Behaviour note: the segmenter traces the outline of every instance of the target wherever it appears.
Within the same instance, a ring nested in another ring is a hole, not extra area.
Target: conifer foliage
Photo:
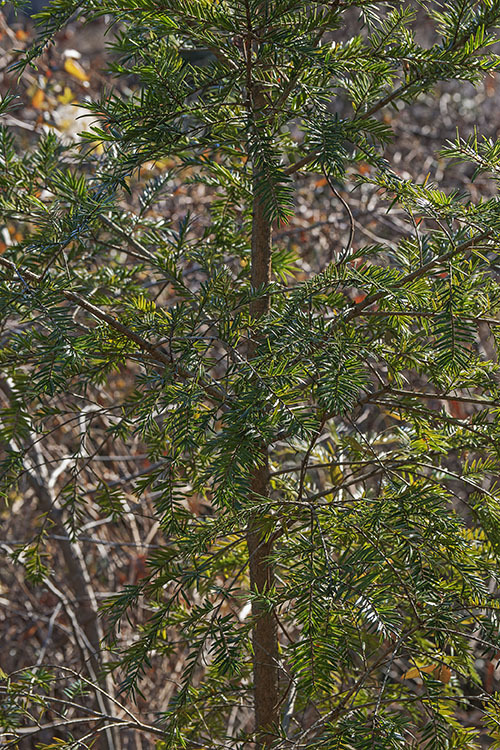
[[[121,747],[125,730],[141,733],[148,748],[479,749],[481,731],[500,748],[500,697],[486,691],[480,665],[500,651],[498,592],[500,537],[500,392],[497,354],[487,354],[479,332],[497,342],[500,307],[497,267],[500,244],[500,210],[497,198],[480,200],[402,178],[384,156],[393,135],[386,111],[430,93],[439,81],[478,82],[500,63],[492,48],[500,21],[500,1],[384,2],[369,0],[55,0],[43,14],[40,39],[18,66],[31,65],[75,13],[88,20],[104,16],[109,26],[111,70],[126,85],[85,104],[96,120],[78,149],[47,133],[31,152],[21,152],[6,126],[0,130],[0,201],[3,220],[19,227],[22,238],[0,255],[1,478],[6,503],[14,488],[33,495],[39,515],[36,538],[10,551],[31,586],[54,588],[50,551],[58,544],[76,603],[71,624],[83,644],[81,666],[37,664],[20,673],[0,676],[0,723],[7,746],[47,725],[55,728],[43,748]],[[122,524],[150,498],[163,542],[149,553],[144,575],[98,603],[86,563],[83,527],[97,512]],[[280,230],[294,215],[297,183],[305,172],[318,175],[351,219],[349,236],[332,236],[332,256],[320,271],[306,274],[281,240]],[[405,212],[408,227],[403,242],[353,246],[354,223],[343,187],[355,175]],[[143,446],[151,464],[118,487],[105,481],[94,424],[105,418],[104,446]],[[442,158],[465,160],[496,181],[500,173],[500,144],[461,133],[443,147]],[[154,659],[175,686],[168,704],[151,721],[121,702],[140,697],[141,679]],[[182,184],[204,184],[210,197],[205,217],[189,217],[175,225],[161,209],[165,195]],[[72,421],[80,426],[72,454],[47,464],[41,447],[53,432]],[[140,606],[145,613],[129,646],[121,648],[120,627]],[[113,381],[119,371],[131,381],[125,397],[113,400]],[[94,471],[96,487],[91,497],[81,489],[82,472]],[[433,24],[432,43],[419,43],[419,23]],[[481,728],[461,721],[472,707],[483,715]]]

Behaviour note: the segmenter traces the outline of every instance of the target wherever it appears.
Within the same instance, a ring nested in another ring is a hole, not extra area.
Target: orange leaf
[[[38,629],[38,625],[34,624],[21,636],[21,640],[24,640],[31,639]]]
[[[463,403],[455,400],[450,400],[448,403],[448,408],[450,413],[453,417],[462,419],[467,416],[467,411],[465,408]]]
[[[64,67],[65,71],[78,80],[82,82],[86,82],[89,81],[89,76],[80,64],[75,60],[68,57],[64,62]]]
[[[45,97],[45,93],[41,88],[37,89],[33,96],[31,100],[31,105],[36,109],[40,109]]]

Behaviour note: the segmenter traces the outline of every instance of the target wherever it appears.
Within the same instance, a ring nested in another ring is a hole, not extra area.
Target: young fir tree
[[[47,545],[60,544],[70,588],[83,596],[73,615],[86,645],[85,670],[66,695],[67,727],[42,747],[88,747],[97,736],[100,747],[120,747],[120,728],[145,732],[145,741],[162,748],[479,748],[478,732],[458,720],[473,704],[489,716],[489,736],[500,748],[500,703],[482,687],[477,658],[492,658],[500,647],[498,606],[500,395],[496,357],[486,357],[477,330],[486,323],[497,336],[500,292],[495,270],[500,238],[498,199],[479,200],[400,178],[383,156],[393,133],[383,114],[398,103],[410,103],[441,80],[478,81],[500,61],[489,49],[500,21],[499,0],[398,3],[369,0],[55,0],[43,16],[44,33],[28,58],[32,63],[74,13],[106,18],[112,29],[112,72],[132,80],[131,89],[108,91],[86,107],[96,116],[82,150],[63,146],[52,133],[30,153],[21,153],[8,129],[1,129],[1,200],[3,219],[18,226],[25,237],[1,255],[2,479],[7,499],[13,485],[32,492],[40,513],[37,539],[14,554],[32,581],[48,586],[53,575],[43,555]],[[149,556],[145,575],[106,601],[101,624],[78,533],[91,502],[79,483],[90,465],[98,481],[101,514],[118,520],[125,511],[121,495],[107,485],[84,442],[100,414],[110,415],[105,449],[142,440],[152,465],[123,489],[153,499],[164,542]],[[298,281],[291,272],[298,262],[279,241],[279,227],[293,216],[297,179],[305,172],[317,174],[342,204],[352,227],[347,237],[332,237],[333,256],[322,270]],[[407,214],[408,236],[397,245],[353,246],[354,222],[341,187],[360,161],[367,165],[358,181],[372,183]],[[53,683],[67,674],[41,666],[3,680],[1,718],[8,744],[56,712]],[[122,693],[135,694],[153,655],[185,655],[177,683],[173,697],[151,725],[119,709],[109,675],[114,670]],[[82,405],[91,410],[71,460],[51,479],[39,471],[42,445],[62,421],[81,418]],[[158,209],[165,191],[184,183],[202,183],[210,189],[209,222],[193,218],[174,226]],[[500,145],[476,136],[447,145],[443,155],[466,160],[498,180]],[[120,650],[119,625],[140,601],[149,613],[131,646]],[[114,372],[125,369],[133,383],[126,398],[112,402]],[[416,41],[417,22],[433,23],[433,40],[425,46]],[[446,407],[453,400],[469,406],[459,417]],[[192,496],[203,500],[205,513],[189,511]],[[143,186],[138,205],[126,196]],[[98,698],[81,696],[86,685]]]

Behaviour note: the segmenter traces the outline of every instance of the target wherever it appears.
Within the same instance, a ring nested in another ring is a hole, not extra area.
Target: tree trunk
[[[260,748],[269,748],[276,735],[276,730],[279,720],[278,665],[278,643],[277,622],[273,611],[268,611],[258,602],[254,601],[251,606],[254,623],[252,635],[255,720],[256,745]],[[256,512],[250,520],[247,533],[251,590],[256,594],[263,594],[272,587],[274,582],[273,566],[269,558],[272,553],[272,542],[266,538],[266,518]],[[253,206],[251,277],[253,288],[269,283],[271,276],[271,228],[259,196],[255,192]],[[251,492],[253,501],[258,504],[259,498],[268,494],[268,464],[267,445],[262,445],[260,450],[262,464],[254,470],[251,480]],[[254,301],[251,306],[251,316],[257,319],[267,313],[270,299],[266,296]],[[249,358],[254,357],[258,344],[257,337],[253,337],[249,347]]]

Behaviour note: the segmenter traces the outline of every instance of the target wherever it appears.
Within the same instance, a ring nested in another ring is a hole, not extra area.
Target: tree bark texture
[[[258,601],[253,601],[252,608],[254,627],[252,632],[255,724],[256,745],[260,748],[269,748],[276,736],[276,728],[279,722],[278,643],[277,621],[273,611],[268,611]],[[272,542],[266,536],[265,518],[254,512],[247,530],[247,541],[249,556],[250,583],[253,594],[262,594],[270,590],[274,583],[273,565],[269,558],[272,553]],[[271,280],[271,226],[259,196],[255,192],[253,206],[251,273],[252,287],[257,288]],[[254,469],[251,479],[251,493],[253,502],[259,504],[259,498],[268,495],[268,461],[267,446],[261,445],[261,465]],[[251,306],[251,313],[255,320],[265,315],[269,308],[269,298],[266,296],[254,301]],[[259,337],[253,337],[249,347],[249,358],[255,356]]]

